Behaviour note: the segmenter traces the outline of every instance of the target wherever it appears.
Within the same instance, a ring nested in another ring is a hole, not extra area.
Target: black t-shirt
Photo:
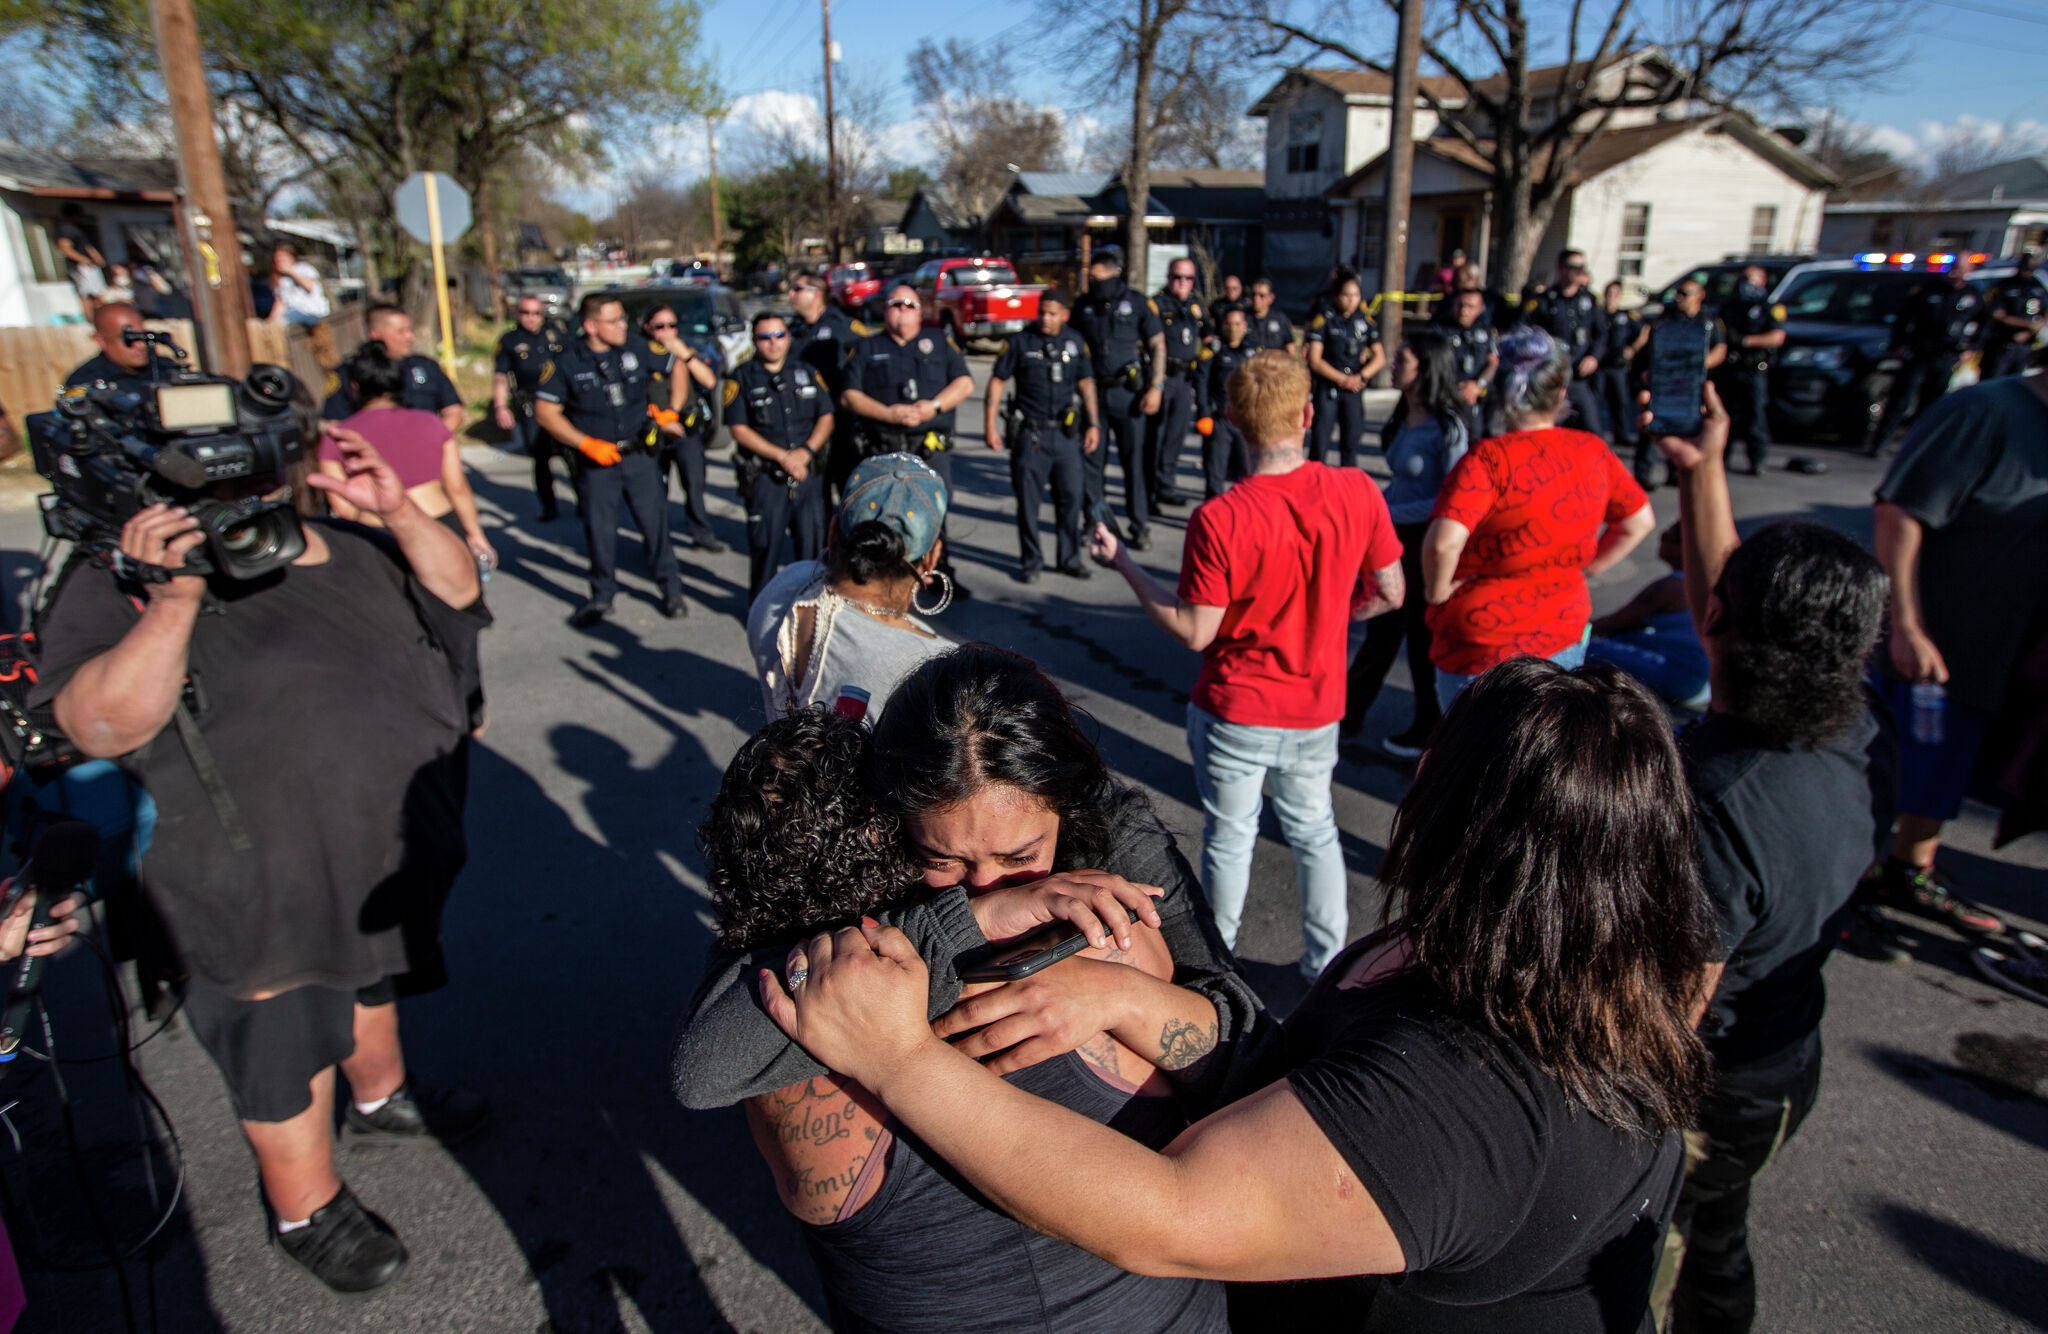
[[[439,983],[439,909],[465,858],[457,751],[467,729],[464,684],[475,661],[477,632],[491,620],[481,600],[464,610],[451,609],[414,580],[389,535],[350,524],[321,522],[331,559],[246,585],[215,579],[222,600],[201,612],[190,639],[188,702],[254,846],[235,851],[172,723],[118,763],[153,795],[160,817],[142,872],[147,892],[187,967],[240,997],[307,984],[354,988],[411,972],[416,989]],[[71,568],[44,622],[37,703],[53,699],[80,666],[119,643],[141,615],[104,563],[87,559]]]
[[[1338,986],[1355,958],[1384,938],[1374,935],[1340,953],[1285,1023],[1279,1045],[1293,1091],[1378,1204],[1402,1249],[1408,1272],[1366,1284],[1372,1296],[1363,1331],[1606,1331],[1629,1334],[1645,1327],[1651,1283],[1681,1179],[1682,1151],[1676,1133],[1653,1140],[1624,1134],[1571,1105],[1560,1086],[1515,1046],[1492,1039],[1451,1016],[1433,988],[1414,974],[1400,974],[1359,988]]]
[[[1920,602],[1924,626],[1950,668],[1949,698],[1991,713],[2002,707],[2018,658],[2048,621],[2048,407],[2026,377],[2007,377],[1946,394],[1919,417],[1877,491],[1877,498],[1900,506],[1926,528],[1919,560]]]
[[[1897,738],[1876,711],[1867,711],[1843,737],[1809,752],[1765,748],[1739,717],[1713,712],[1684,731],[1682,745],[1697,806],[1701,868],[1722,935],[1718,957],[1727,963],[1700,1031],[1720,1067],[1752,1063],[1776,1054],[1818,1028],[1826,1000],[1821,972],[1834,940],[1823,928],[1849,896],[1889,833],[1896,805]]]

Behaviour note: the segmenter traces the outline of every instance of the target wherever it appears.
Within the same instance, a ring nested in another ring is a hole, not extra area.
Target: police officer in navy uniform
[[[144,316],[131,304],[101,301],[93,315],[94,341],[100,351],[68,373],[63,386],[67,388],[104,384],[122,391],[150,395],[156,382],[170,380],[180,369],[175,359],[157,352],[153,343],[126,340],[128,330],[144,331]]]
[[[1445,299],[1450,318],[1438,325],[1450,341],[1457,370],[1458,390],[1469,441],[1477,441],[1483,437],[1480,405],[1491,384],[1498,362],[1498,335],[1489,321],[1485,292],[1476,288],[1456,290]]]
[[[1469,291],[1479,294],[1482,305],[1478,322],[1485,324],[1497,334],[1519,321],[1521,314],[1520,307],[1503,299],[1500,294],[1486,287],[1483,270],[1476,263],[1469,261],[1455,266],[1452,289],[1437,305],[1431,317],[1433,323],[1446,326],[1461,322],[1458,317],[1458,299],[1462,293]]]
[[[1958,256],[1944,274],[1932,275],[1910,293],[1895,328],[1887,358],[1902,360],[1890,397],[1866,450],[1874,458],[1889,444],[1894,435],[1909,428],[1917,415],[1945,394],[1961,357],[1982,345],[1989,316],[1986,300],[1966,281],[1973,265],[1966,256]]]
[[[689,351],[670,330],[659,350],[630,330],[624,308],[617,296],[592,292],[579,303],[581,338],[574,340],[536,387],[536,419],[556,440],[584,455],[582,509],[592,573],[590,598],[570,619],[575,628],[590,629],[609,615],[617,588],[616,546],[619,504],[627,506],[641,535],[651,573],[663,592],[662,614],[674,619],[687,613],[677,560],[669,539],[666,477],[658,458],[658,436],[680,434],[680,415],[693,380],[687,375],[670,375],[667,402],[653,400],[654,373],[671,371],[672,359]]]
[[[1262,277],[1253,282],[1250,292],[1247,338],[1255,349],[1284,351],[1294,355],[1300,355],[1295,343],[1295,332],[1290,320],[1277,306],[1271,280]]]
[[[826,467],[834,430],[834,414],[828,388],[815,368],[791,357],[787,320],[777,312],[763,311],[751,321],[756,356],[737,365],[727,377],[722,392],[725,422],[736,446],[734,466],[747,516],[750,603],[785,563],[786,538],[793,540],[795,560],[815,560],[823,553],[826,524]]]
[[[1222,292],[1211,301],[1207,316],[1212,330],[1212,343],[1220,338],[1222,320],[1227,311],[1233,308],[1243,310],[1249,318],[1251,310],[1251,300],[1242,280],[1237,274],[1228,274],[1221,279]]]
[[[665,494],[667,474],[672,466],[684,493],[686,533],[694,549],[713,554],[727,549],[711,529],[708,511],[707,452],[718,425],[717,395],[724,364],[714,339],[707,337],[702,347],[684,338],[676,310],[664,303],[644,313],[640,332],[652,344],[662,343],[665,333],[673,332],[680,341],[677,369],[691,379],[680,414],[680,434],[663,433],[657,441],[657,460],[663,473]],[[668,370],[654,371],[652,397],[657,404],[668,401]]]
[[[398,406],[437,413],[452,434],[459,434],[464,425],[464,410],[459,393],[439,364],[431,358],[414,353],[415,334],[411,318],[395,305],[374,304],[365,313],[365,338],[382,342],[390,359],[400,363],[403,380]],[[348,386],[333,378],[333,387],[320,412],[324,420],[341,421],[357,410]]]
[[[1718,317],[1704,309],[1705,288],[1698,280],[1689,278],[1680,283],[1673,302],[1653,320],[1644,325],[1628,349],[1627,360],[1631,366],[1632,390],[1645,387],[1637,382],[1654,362],[1656,338],[1660,329],[1677,328],[1682,325],[1701,325],[1705,349],[1704,368],[1710,374],[1724,362],[1728,352],[1725,332]],[[1654,445],[1648,432],[1638,430],[1634,450],[1633,473],[1646,490],[1655,488]],[[1667,462],[1663,469],[1666,484],[1675,484],[1675,473]]]
[[[872,332],[866,324],[847,315],[831,302],[827,283],[822,274],[805,272],[794,275],[789,294],[793,315],[788,325],[791,359],[809,366],[825,383],[836,405],[848,382],[848,371],[857,343]],[[826,457],[826,485],[834,492],[842,491],[846,478],[858,462],[859,447],[854,437],[855,419],[852,413],[836,413],[834,447]]]
[[[1327,465],[1334,444],[1342,467],[1353,467],[1366,430],[1362,390],[1386,361],[1378,327],[1363,311],[1360,282],[1355,276],[1342,277],[1335,291],[1334,311],[1312,316],[1307,334],[1309,370],[1319,381],[1314,400],[1315,457]]]
[[[1524,305],[1530,323],[1543,329],[1565,346],[1574,371],[1566,393],[1573,413],[1567,425],[1596,434],[1612,442],[1593,384],[1607,340],[1607,321],[1599,300],[1588,287],[1588,271],[1584,253],[1570,248],[1559,256],[1556,282]]]
[[[568,343],[557,327],[547,322],[543,303],[536,297],[520,297],[515,308],[515,325],[500,337],[495,351],[493,381],[494,417],[499,428],[510,433],[513,448],[531,457],[540,520],[547,523],[559,517],[551,461],[560,454],[568,467],[572,488],[577,484],[577,453],[564,451],[551,435],[540,429],[533,414],[534,391],[544,371],[563,355]]]
[[[1986,380],[2023,373],[2028,363],[2034,342],[2048,322],[2048,290],[2044,290],[2036,274],[2036,257],[2029,251],[2018,256],[2016,272],[1993,286],[1988,297],[1988,321],[1980,378]]]
[[[1021,581],[1037,582],[1045,562],[1037,528],[1041,497],[1050,482],[1055,513],[1057,570],[1078,579],[1092,577],[1085,561],[1085,458],[1100,451],[1098,390],[1084,338],[1066,325],[1073,301],[1063,289],[1051,288],[1041,294],[1038,324],[1010,336],[993,369],[985,400],[985,438],[992,451],[1009,450],[1011,479],[1016,497]],[[1006,415],[1003,410],[1006,386],[1013,381],[1017,390]]]
[[[1250,338],[1248,311],[1234,307],[1223,313],[1221,344],[1204,358],[1198,376],[1199,397],[1197,430],[1204,438],[1205,499],[1213,499],[1249,472],[1248,449],[1239,430],[1227,418],[1229,379],[1238,369],[1263,349]]]
[[[1146,419],[1162,411],[1167,358],[1164,327],[1151,302],[1131,289],[1123,278],[1123,257],[1120,248],[1106,246],[1094,251],[1089,262],[1089,291],[1078,301],[1072,322],[1086,342],[1096,375],[1101,411],[1100,423],[1115,446],[1125,483],[1126,509],[1131,531],[1122,538],[1135,551],[1149,548],[1150,507]],[[1086,456],[1087,520],[1115,526],[1109,515],[1106,494],[1107,449]]]
[[[1602,290],[1602,310],[1607,323],[1607,336],[1599,352],[1600,363],[1594,377],[1594,386],[1616,449],[1626,452],[1638,445],[1636,419],[1640,410],[1634,403],[1630,374],[1633,348],[1642,331],[1643,321],[1639,315],[1620,306],[1625,290],[1620,281],[1610,281]]]
[[[1773,352],[1785,342],[1784,310],[1771,304],[1767,285],[1768,275],[1760,266],[1744,267],[1735,294],[1721,307],[1720,320],[1727,338],[1727,355],[1717,375],[1721,395],[1731,418],[1731,440],[1743,441],[1749,476],[1760,475],[1772,440],[1768,418],[1769,370]]]
[[[922,328],[921,302],[914,287],[900,281],[887,289],[884,313],[885,331],[863,338],[856,346],[839,406],[856,416],[863,457],[876,453],[907,452],[931,467],[946,484],[951,508],[951,465],[956,409],[972,392],[974,385],[960,350],[944,333]],[[972,596],[952,570],[949,541],[938,568],[948,576],[956,599]]]
[[[1151,497],[1154,513],[1165,507],[1186,505],[1191,498],[1175,486],[1179,459],[1194,416],[1196,368],[1212,331],[1201,303],[1195,296],[1196,264],[1184,258],[1170,262],[1167,284],[1153,301],[1163,329],[1168,359],[1160,411],[1149,420],[1148,454],[1151,467]]]

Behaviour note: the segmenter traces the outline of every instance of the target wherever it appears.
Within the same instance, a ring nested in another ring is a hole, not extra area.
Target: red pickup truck
[[[876,295],[880,287],[880,280],[864,261],[834,266],[828,270],[828,288],[831,299],[846,311],[859,315],[868,301]]]
[[[910,280],[920,296],[924,327],[940,326],[957,342],[967,339],[999,337],[1018,332],[1038,318],[1039,297],[1045,286],[1018,284],[1016,272],[1007,260],[987,256],[972,258],[949,258],[930,261],[919,267]]]

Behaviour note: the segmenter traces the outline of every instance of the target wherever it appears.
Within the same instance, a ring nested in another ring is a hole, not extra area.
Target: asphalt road
[[[615,620],[586,636],[563,623],[585,592],[576,526],[537,524],[525,461],[478,447],[469,454],[504,567],[487,589],[498,622],[485,644],[493,726],[477,751],[469,816],[472,857],[446,916],[454,985],[403,1009],[408,1062],[424,1081],[479,1089],[498,1110],[494,1133],[456,1150],[345,1148],[341,1169],[361,1199],[393,1221],[413,1253],[403,1281],[365,1300],[332,1296],[268,1247],[250,1160],[212,1066],[177,1025],[142,1048],[141,1067],[174,1119],[188,1171],[153,1274],[130,1264],[128,1297],[149,1329],[150,1285],[162,1330],[278,1334],[434,1330],[569,1334],[822,1329],[822,1302],[794,1223],[780,1211],[737,1111],[686,1114],[667,1095],[664,1046],[710,940],[694,831],[731,753],[762,717],[741,623],[745,556],[683,554],[692,614],[665,622],[625,536],[626,587]],[[2048,1330],[2048,1012],[1978,981],[1959,942],[1930,927],[1908,965],[1884,966],[1838,955],[1830,967],[1826,1081],[1813,1117],[1759,1182],[1753,1220],[1767,1330]],[[1114,576],[1017,585],[1005,466],[980,447],[978,399],[964,409],[954,547],[977,597],[944,613],[944,632],[1034,654],[1093,717],[1114,767],[1147,788],[1192,857],[1201,831],[1183,733],[1185,697],[1198,661],[1154,632]],[[67,1164],[48,1074],[35,1071],[5,1087],[24,1147],[0,1146],[0,1184],[43,1221],[45,1257],[75,1265],[99,1254]],[[68,1081],[111,1230],[124,1243],[146,1232],[153,1209],[123,1136],[134,1124],[115,1066],[74,1065]],[[1972,895],[2041,929],[2048,918],[2048,838],[1992,853],[1987,811],[1974,805],[1954,829],[1948,865]],[[1830,472],[1732,481],[1744,524],[1804,514],[1867,538],[1874,463],[1820,450]],[[1245,969],[1276,1008],[1296,1000],[1299,929],[1290,860],[1268,824],[1241,939]],[[1336,799],[1350,869],[1353,934],[1376,919],[1375,871],[1405,776],[1390,764],[1344,763]],[[122,1295],[109,1273],[58,1274],[29,1267],[26,1332],[123,1330]],[[60,1050],[85,1056],[107,1051],[107,1019],[89,954],[62,960],[49,984]],[[0,513],[0,563],[13,589],[33,564],[34,516]],[[1656,573],[1648,545],[1595,589],[1604,610]],[[1408,724],[1405,666],[1401,663],[1367,730],[1374,740]],[[712,465],[713,511],[728,543],[743,537],[728,465]],[[1165,577],[1177,569],[1183,520],[1162,521],[1148,564]]]

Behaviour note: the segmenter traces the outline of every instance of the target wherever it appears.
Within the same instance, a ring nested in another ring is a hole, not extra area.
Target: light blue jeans
[[[1264,789],[1270,786],[1276,817],[1295,859],[1303,916],[1303,970],[1319,972],[1345,943],[1348,924],[1347,878],[1331,796],[1331,780],[1338,756],[1336,723],[1314,729],[1290,729],[1227,723],[1190,703],[1187,716],[1187,735],[1205,823],[1200,875],[1222,938],[1234,948],[1247,895]]]
[[[1464,675],[1447,672],[1439,668],[1436,672],[1438,698],[1441,706],[1447,710],[1454,697],[1482,673]],[[1578,641],[1548,656],[1548,660],[1568,669],[1576,669],[1584,664],[1590,637],[1590,624]]]

